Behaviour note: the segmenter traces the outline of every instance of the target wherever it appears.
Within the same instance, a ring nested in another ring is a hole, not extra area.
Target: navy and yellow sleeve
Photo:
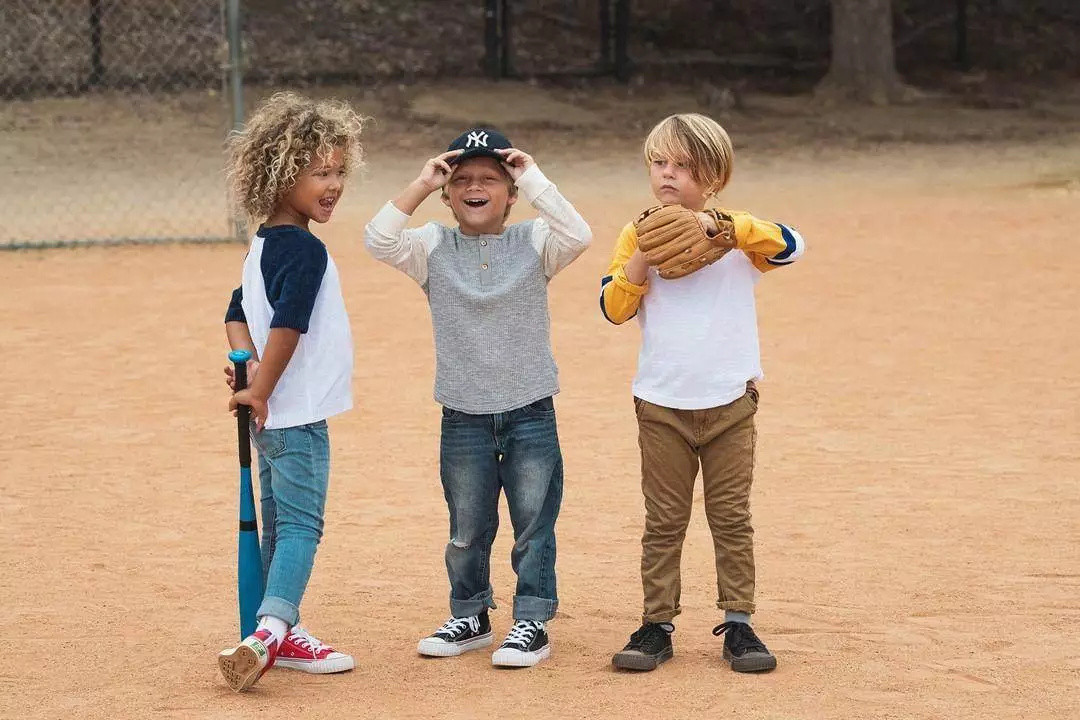
[[[806,244],[798,231],[787,225],[758,219],[749,213],[740,211],[724,211],[732,217],[735,227],[736,247],[745,253],[757,269],[763,273],[795,262],[802,256]]]
[[[242,303],[242,287],[238,287],[233,291],[225,317],[225,322],[240,322],[246,324],[246,317],[243,310]]]
[[[635,285],[627,279],[624,268],[630,258],[638,248],[638,243],[635,229],[632,223],[625,226],[619,236],[609,268],[601,280],[600,308],[605,318],[613,324],[621,324],[632,318],[637,314],[642,297],[648,290],[648,281],[640,285]]]

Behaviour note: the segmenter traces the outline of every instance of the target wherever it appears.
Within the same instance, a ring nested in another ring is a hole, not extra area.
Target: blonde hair
[[[241,131],[233,132],[228,141],[227,179],[234,208],[255,220],[268,217],[286,194],[292,189],[301,173],[317,159],[326,162],[338,147],[344,149],[344,164],[347,172],[362,166],[363,150],[359,140],[364,120],[345,102],[328,100],[317,102],[293,93],[275,93],[257,108]]]
[[[704,188],[707,197],[717,194],[726,186],[732,174],[734,153],[731,141],[726,131],[713,119],[697,113],[673,114],[659,122],[649,133],[644,144],[644,157],[647,165],[660,158],[685,164],[696,182]]]

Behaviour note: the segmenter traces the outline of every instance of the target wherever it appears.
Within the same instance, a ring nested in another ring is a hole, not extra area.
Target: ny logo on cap
[[[487,147],[489,136],[487,132],[481,131],[474,131],[468,133],[466,148],[473,147]]]

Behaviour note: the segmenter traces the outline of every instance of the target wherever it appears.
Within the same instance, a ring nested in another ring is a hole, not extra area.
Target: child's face
[[[447,184],[447,196],[444,201],[452,211],[460,226],[463,233],[470,235],[501,233],[504,224],[507,210],[518,198],[510,192],[510,182],[500,163],[492,157],[475,157],[460,162],[454,169]]]
[[[663,158],[654,158],[649,165],[650,184],[653,194],[663,204],[677,204],[696,211],[703,210],[707,198],[706,190],[693,177],[689,167],[684,163],[679,163]]]
[[[302,171],[292,189],[283,200],[295,215],[312,220],[318,223],[325,223],[329,220],[334,209],[343,192],[346,171],[344,164],[344,148],[336,148],[330,156],[324,160],[318,157]]]

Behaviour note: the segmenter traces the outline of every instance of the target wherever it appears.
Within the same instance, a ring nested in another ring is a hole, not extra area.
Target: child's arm
[[[406,226],[411,215],[428,196],[445,185],[452,171],[448,160],[463,152],[459,150],[446,152],[428,160],[418,176],[393,201],[386,204],[365,228],[365,246],[374,257],[406,273],[422,286],[427,283],[427,259],[430,245],[436,238],[424,228],[407,231]]]
[[[243,349],[250,351],[252,358],[247,364],[247,376],[249,380],[253,379],[258,368],[258,354],[252,341],[242,306],[242,287],[238,287],[233,292],[225,318],[225,324],[227,339],[231,350]],[[230,388],[234,388],[234,369],[232,365],[225,366],[226,383]]]
[[[241,404],[250,406],[256,423],[256,430],[260,431],[267,420],[268,410],[267,402],[296,349],[301,335],[299,330],[283,327],[273,327],[269,333],[262,362],[259,365],[259,371],[247,389],[235,393],[229,403],[230,410],[234,410]]]
[[[498,150],[504,157],[504,165],[526,200],[536,208],[540,217],[534,224],[532,240],[543,261],[545,274],[549,279],[570,264],[588,248],[593,235],[589,226],[568,200],[558,192],[557,188],[540,170],[531,156],[518,149]]]
[[[648,292],[647,271],[647,264],[639,248],[635,229],[632,223],[624,227],[617,241],[613,258],[601,282],[600,308],[606,319],[616,325],[625,322],[637,314],[642,297]]]
[[[759,219],[747,212],[737,211],[722,211],[731,216],[735,226],[736,248],[744,251],[757,269],[763,273],[794,262],[804,253],[805,245],[803,238],[794,228],[781,224]],[[707,211],[699,214],[710,233],[715,233],[718,229],[711,214]]]

